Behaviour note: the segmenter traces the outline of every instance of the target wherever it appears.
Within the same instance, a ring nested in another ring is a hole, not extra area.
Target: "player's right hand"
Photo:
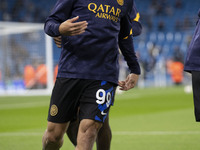
[[[80,18],[79,17],[78,15],[77,17],[75,17],[71,19],[69,19],[62,23],[61,24],[59,27],[59,31],[61,35],[68,36],[72,36],[81,34],[85,32],[85,28],[86,29],[88,24],[87,21],[75,22],[76,21]]]

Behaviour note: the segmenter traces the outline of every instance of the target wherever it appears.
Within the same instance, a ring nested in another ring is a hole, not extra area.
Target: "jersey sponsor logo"
[[[117,0],[118,4],[122,6],[124,5],[124,0]]]
[[[88,10],[94,13],[95,14],[97,14],[94,16],[102,19],[107,19],[111,20],[115,22],[118,22],[119,20],[119,18],[121,11],[122,10],[113,6],[104,4],[105,5],[101,4],[99,5],[95,3],[89,3],[88,6]]]
[[[51,107],[50,112],[51,117],[52,116],[56,116],[58,112],[58,109],[56,105],[54,103]]]

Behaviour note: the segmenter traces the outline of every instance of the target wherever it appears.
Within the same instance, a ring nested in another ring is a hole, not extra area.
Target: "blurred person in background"
[[[184,67],[182,62],[176,61],[170,61],[170,63],[168,62],[167,64],[168,70],[171,76],[171,78],[172,80],[175,85],[181,85],[183,81],[183,69]]]
[[[184,69],[183,58],[183,54],[179,46],[175,46],[173,49],[173,53],[172,60],[168,61],[167,64],[168,73],[172,76],[171,77],[172,80],[175,85],[181,85],[183,81],[184,77]]]
[[[36,88],[36,80],[35,82],[36,78],[36,74],[35,76],[36,72],[33,66],[29,64],[30,65],[26,65],[24,68],[24,78],[23,76],[24,80],[24,83],[26,88],[28,89],[32,89]]]
[[[36,79],[38,86],[38,88],[46,88],[47,84],[47,68],[45,64],[43,63],[41,64],[39,64],[36,69]]]
[[[191,42],[190,43],[187,53],[187,54],[184,66],[184,70],[187,72],[191,73],[192,77],[192,81],[193,95],[194,103],[195,117],[197,122],[200,122],[200,10],[199,8],[198,17],[199,17],[197,22],[194,34]]]

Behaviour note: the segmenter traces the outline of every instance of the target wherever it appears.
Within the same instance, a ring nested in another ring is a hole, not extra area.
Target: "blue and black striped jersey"
[[[60,35],[59,30],[60,24],[68,19],[79,16],[79,21],[88,21],[88,26],[86,30],[83,34],[75,36],[62,36],[62,49],[60,58],[59,62],[58,73],[58,77],[77,78],[89,79],[102,80],[109,81],[118,84],[118,39],[124,39],[120,46],[125,49],[129,46],[122,46],[124,41],[129,40],[132,44],[131,46],[125,54],[125,59],[129,61],[127,61],[131,72],[140,73],[137,66],[135,68],[137,60],[136,57],[129,57],[129,53],[131,56],[135,55],[134,50],[133,44],[129,34],[132,28],[134,34],[134,29],[133,25],[135,20],[138,16],[133,0],[111,0],[107,1],[103,0],[58,0],[50,16],[46,19],[45,26],[45,32],[49,35],[53,37]],[[120,26],[122,26],[121,29],[125,28],[123,32],[120,32]],[[138,26],[138,30],[142,26]]]

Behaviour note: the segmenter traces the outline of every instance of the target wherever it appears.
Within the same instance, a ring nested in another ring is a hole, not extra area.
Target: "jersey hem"
[[[79,75],[75,74],[77,75],[72,74],[74,75],[70,74],[63,74],[65,75],[61,74],[57,74],[59,75],[56,77],[61,78],[59,77],[63,78],[67,78],[82,79],[97,80],[105,81],[113,83],[117,85],[118,85],[118,80],[116,80],[104,77],[96,76],[86,76],[88,77]]]

